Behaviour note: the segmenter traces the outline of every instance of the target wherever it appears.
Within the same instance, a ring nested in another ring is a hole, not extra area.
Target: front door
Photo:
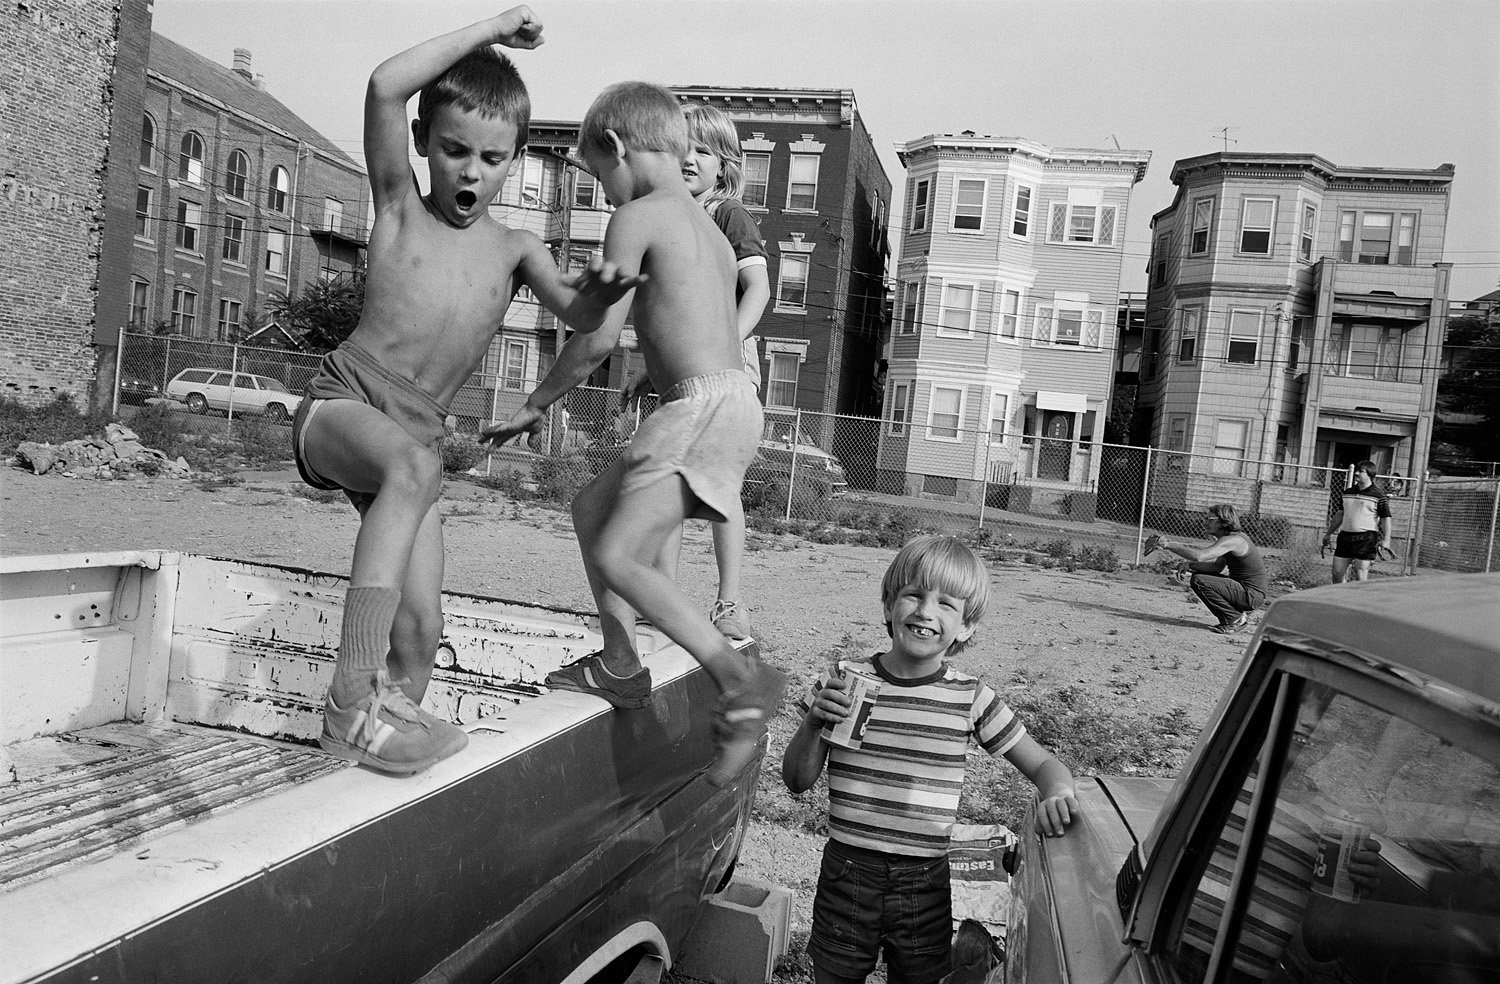
[[[1044,411],[1042,436],[1037,471],[1038,478],[1066,481],[1069,477],[1072,452],[1071,435],[1073,416],[1070,412]]]

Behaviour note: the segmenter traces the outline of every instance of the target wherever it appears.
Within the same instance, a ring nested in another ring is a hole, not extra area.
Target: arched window
[[[140,166],[147,169],[155,169],[155,144],[156,128],[153,119],[148,114],[143,116],[140,143]]]
[[[224,190],[226,194],[234,198],[242,200],[246,200],[246,190],[249,171],[249,158],[242,150],[233,150],[227,160]]]
[[[276,166],[271,173],[267,204],[270,209],[279,213],[286,213],[289,199],[289,177],[286,167]]]
[[[200,186],[203,182],[204,144],[202,138],[195,132],[190,131],[182,136],[177,178]]]

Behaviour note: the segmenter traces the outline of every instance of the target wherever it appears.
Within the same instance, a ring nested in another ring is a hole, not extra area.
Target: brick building
[[[150,40],[151,9],[147,0],[65,2],[30,0],[0,14],[0,128],[4,141],[0,180],[0,392],[31,405],[68,392],[84,404],[95,377],[94,328],[99,315],[111,309],[99,287],[114,271],[106,254],[123,243],[105,218],[105,203],[134,187],[133,170],[115,166],[137,130]]]
[[[1424,169],[1341,167],[1313,154],[1207,154],[1175,162],[1171,178],[1178,188],[1172,204],[1153,217],[1146,322],[1147,338],[1132,442],[1201,454],[1177,484],[1183,508],[1195,508],[1219,493],[1216,477],[1296,482],[1299,465],[1343,467],[1368,457],[1385,474],[1420,475],[1426,467],[1447,312],[1450,265],[1442,258],[1453,166]]]
[[[368,186],[363,168],[269,93],[260,78],[252,74],[250,51],[234,49],[234,68],[226,68],[158,34],[152,34],[143,110],[136,120],[132,161],[136,177],[127,197],[110,203],[110,221],[125,221],[132,230],[128,278],[101,286],[124,299],[123,317],[100,320],[97,342],[111,346],[122,324],[142,331],[162,323],[184,336],[231,342],[260,326],[248,323],[252,313],[263,315],[272,296],[294,294],[304,284],[349,273],[362,265],[368,214]]]
[[[1113,382],[1124,233],[1132,188],[1144,177],[1150,154],[1138,151],[1050,147],[1031,140],[964,134],[923,136],[897,148],[908,171],[902,244],[896,272],[898,296],[877,465],[878,480],[886,491],[974,501],[985,484],[1025,483],[1036,507],[1095,484],[1099,466],[1097,451]]]

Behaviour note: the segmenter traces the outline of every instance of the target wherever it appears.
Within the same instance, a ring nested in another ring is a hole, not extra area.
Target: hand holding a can
[[[835,674],[831,674],[827,684],[818,694],[811,705],[811,716],[820,723],[826,725],[836,725],[848,716],[851,700],[846,688],[846,682],[841,669]]]

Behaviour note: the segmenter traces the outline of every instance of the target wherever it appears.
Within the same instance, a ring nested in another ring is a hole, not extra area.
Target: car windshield
[[[1246,851],[1246,831],[1259,765],[1245,779],[1167,959],[1184,979],[1198,980],[1220,933],[1232,876],[1241,856],[1256,859],[1244,874],[1249,888],[1232,959],[1239,980],[1479,980],[1465,973],[1480,966],[1491,976],[1500,970],[1500,773],[1491,739],[1462,715],[1419,710],[1411,721],[1319,683],[1307,682],[1294,706],[1295,724],[1259,851]],[[1312,966],[1329,976],[1299,976]]]

